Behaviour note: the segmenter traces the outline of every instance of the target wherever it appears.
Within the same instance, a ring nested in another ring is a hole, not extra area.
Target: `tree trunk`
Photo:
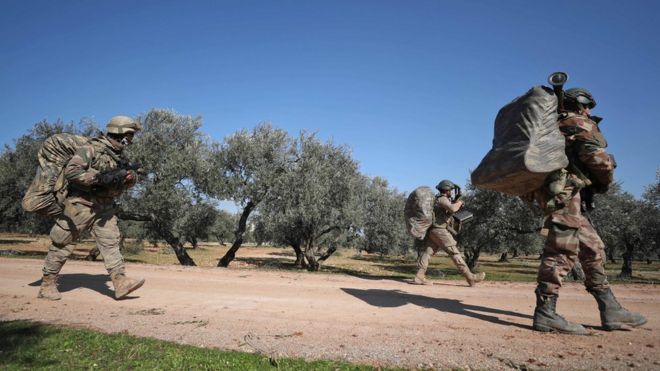
[[[616,261],[614,255],[614,250],[611,248],[606,250],[607,259],[612,263],[616,263]]]
[[[191,243],[193,249],[196,249],[198,246],[198,241],[196,237],[191,237],[189,242]]]
[[[249,201],[243,211],[239,220],[238,226],[235,232],[235,239],[231,247],[223,257],[219,261],[217,266],[226,268],[235,257],[235,254],[242,244],[245,231],[246,231],[246,226],[247,220],[251,212],[257,205],[251,201]]]
[[[158,233],[173,249],[181,265],[188,266],[196,266],[196,265],[192,258],[188,255],[186,250],[181,243],[180,240],[173,235],[170,230],[165,227],[164,224],[159,221],[154,214],[136,214],[121,210],[116,214],[119,218],[124,220],[145,221],[150,221],[155,225]]]
[[[318,260],[322,262],[326,260],[335,252],[336,252],[337,248],[334,246],[333,246],[329,248],[328,249]]]
[[[623,262],[621,270],[619,277],[624,278],[631,278],[632,276],[633,271],[632,262],[633,255],[632,246],[628,245],[625,252],[622,256]]]
[[[320,265],[315,256],[316,250],[310,243],[305,249],[305,256],[307,260],[307,269],[310,271],[319,271],[320,269]]]
[[[100,254],[100,250],[96,247],[94,247],[94,248],[90,250],[88,255],[85,259],[85,260],[90,261],[96,261],[97,258]]]
[[[295,265],[296,268],[305,268],[305,257],[299,243],[290,243],[293,248],[296,254],[296,258]]]
[[[471,272],[474,272],[474,268],[476,267],[478,260],[480,256],[480,253],[481,247],[474,249],[465,249],[464,254],[466,262],[467,265]]]
[[[580,263],[581,262],[576,262],[568,276],[573,280],[578,281],[584,281],[586,278],[585,274]]]
[[[508,255],[508,250],[507,250],[503,252],[502,253],[498,261],[499,262],[509,262]]]

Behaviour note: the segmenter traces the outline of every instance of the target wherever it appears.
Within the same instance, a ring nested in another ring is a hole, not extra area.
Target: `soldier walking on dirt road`
[[[477,283],[485,280],[485,273],[473,274],[463,259],[457,247],[457,243],[451,233],[456,233],[452,227],[453,221],[452,215],[456,212],[464,205],[464,201],[460,199],[453,203],[451,200],[451,193],[457,186],[449,180],[443,180],[435,187],[439,192],[435,197],[434,206],[433,204],[434,221],[427,233],[420,250],[418,252],[417,266],[418,270],[413,280],[415,284],[431,284],[425,277],[430,257],[440,249],[444,250],[452,260],[460,273],[464,276],[470,287]]]
[[[107,125],[107,134],[92,139],[77,149],[62,171],[68,184],[68,193],[63,203],[63,211],[55,217],[55,223],[50,232],[51,244],[44,262],[42,282],[38,297],[50,300],[58,300],[62,297],[57,289],[56,282],[59,273],[83,232],[90,231],[102,256],[113,283],[116,299],[123,298],[143,285],[145,279],[134,279],[126,277],[124,261],[119,249],[120,234],[115,213],[114,198],[120,196],[122,192],[134,185],[137,179],[136,171],[127,166],[128,161],[123,152],[124,148],[132,143],[134,134],[141,129],[139,123],[128,116],[114,116]]]
[[[597,126],[601,119],[591,115],[591,109],[597,104],[588,89],[573,88],[566,91],[564,97],[564,109],[559,118],[559,128],[565,139],[565,150],[570,164],[559,177],[549,177],[548,184],[531,195],[545,211],[548,235],[544,246],[537,279],[536,302],[533,324],[533,330],[547,332],[554,331],[573,334],[585,334],[586,330],[582,325],[569,322],[556,313],[556,305],[563,278],[569,273],[579,258],[586,277],[585,284],[587,291],[594,296],[598,304],[602,325],[605,330],[617,330],[627,326],[637,327],[647,322],[643,315],[628,311],[619,304],[611,290],[604,269],[604,244],[589,220],[581,211],[593,208],[592,193],[604,193],[613,181],[613,174],[616,164],[612,156],[605,152],[606,140]]]

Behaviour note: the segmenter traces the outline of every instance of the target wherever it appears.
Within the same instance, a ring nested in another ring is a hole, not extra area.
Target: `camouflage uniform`
[[[73,252],[74,246],[82,233],[89,230],[95,238],[97,246],[103,257],[106,268],[110,274],[123,273],[124,269],[124,262],[119,250],[120,233],[117,224],[117,219],[114,215],[114,198],[120,195],[129,185],[123,184],[94,189],[97,173],[114,169],[121,158],[123,146],[105,137],[93,138],[89,143],[78,148],[75,154],[69,161],[64,170],[64,175],[69,183],[69,193],[64,202],[64,209],[62,214],[56,217],[55,224],[50,232],[52,242],[45,260],[43,274],[58,274],[69,256]]]
[[[435,219],[433,225],[429,229],[421,247],[418,252],[417,267],[418,271],[415,277],[415,282],[424,284],[428,283],[425,278],[426,273],[430,257],[436,253],[440,249],[446,252],[455,264],[460,273],[464,275],[471,286],[484,279],[484,274],[476,275],[472,274],[463,259],[457,247],[457,243],[452,234],[455,233],[452,228],[453,222],[452,215],[459,210],[462,205],[459,203],[452,203],[446,195],[441,194],[436,196],[434,204],[434,211]]]
[[[581,212],[581,199],[580,190],[585,187],[598,192],[604,192],[613,180],[613,171],[616,165],[612,157],[605,152],[606,141],[599,129],[597,120],[593,119],[587,114],[567,113],[560,117],[559,128],[565,137],[566,151],[569,161],[569,167],[562,171],[563,177],[550,178],[547,189],[538,191],[537,200],[545,209],[547,217],[548,236],[545,243],[537,279],[536,300],[533,323],[533,330],[546,332],[555,331],[573,334],[587,334],[586,329],[582,325],[570,322],[555,312],[559,289],[563,279],[579,258],[585,273],[585,285],[588,291],[597,301],[602,325],[605,330],[617,330],[628,326],[635,327],[646,323],[645,317],[638,313],[628,311],[619,304],[609,286],[603,264],[605,258],[604,245],[588,219]]]
[[[140,123],[127,116],[114,116],[107,125],[108,135],[95,138],[77,148],[62,171],[63,178],[68,184],[66,197],[63,202],[63,211],[55,215],[55,224],[50,233],[52,242],[44,262],[42,282],[38,297],[51,300],[58,300],[62,297],[56,286],[58,274],[73,250],[82,233],[90,230],[96,241],[96,245],[103,257],[105,266],[109,273],[114,287],[115,298],[120,299],[142,286],[145,280],[126,277],[123,258],[119,250],[120,232],[117,225],[117,219],[114,215],[114,198],[119,196],[125,190],[134,185],[137,176],[133,170],[118,169],[120,163],[128,161],[123,155],[124,145],[130,144],[136,131],[140,130]]]
[[[542,194],[538,195],[539,202],[546,208],[548,235],[546,240],[537,279],[541,293],[549,295],[557,295],[563,279],[572,269],[578,258],[586,275],[585,284],[587,288],[607,289],[609,285],[604,270],[603,262],[605,257],[604,244],[588,219],[581,212],[581,203],[580,189],[591,183],[591,187],[603,189],[613,182],[614,160],[604,151],[607,144],[596,122],[587,115],[568,113],[561,116],[559,127],[566,139],[566,150],[570,163],[567,169],[565,185],[557,195]]]

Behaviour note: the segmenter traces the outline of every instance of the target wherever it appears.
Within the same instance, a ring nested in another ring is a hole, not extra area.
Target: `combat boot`
[[[452,260],[456,266],[458,270],[465,278],[470,287],[474,286],[478,283],[484,280],[486,275],[485,272],[483,272],[476,274],[472,273],[463,259],[460,255],[456,254],[451,256]]]
[[[414,285],[415,284],[422,285],[432,285],[432,283],[428,280],[425,278],[425,274],[423,272],[419,271],[418,271],[413,280]]]
[[[605,289],[587,289],[597,301],[600,314],[601,322],[603,328],[608,331],[623,329],[626,326],[636,327],[645,324],[647,321],[645,317],[638,313],[628,311],[619,304],[610,288]]]
[[[42,283],[38,294],[38,298],[50,300],[61,300],[61,295],[57,288],[57,274],[44,274],[42,279]]]
[[[118,273],[114,274],[111,274],[111,279],[113,283],[115,294],[115,299],[121,299],[125,297],[130,293],[136,290],[141,287],[145,283],[145,279],[136,280],[128,277],[123,273]]]
[[[534,313],[533,324],[533,328],[535,331],[546,332],[559,332],[569,334],[582,335],[586,335],[587,333],[586,329],[580,324],[572,323],[566,320],[556,312],[557,295],[543,295],[537,287],[535,292],[536,296],[536,307]]]

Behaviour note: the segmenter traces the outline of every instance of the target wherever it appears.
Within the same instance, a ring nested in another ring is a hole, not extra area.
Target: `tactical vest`
[[[434,225],[441,227],[446,227],[451,225],[452,221],[452,213],[448,210],[441,206],[439,202],[438,202],[441,197],[448,197],[440,195],[436,197],[434,203],[434,210],[435,220]]]

